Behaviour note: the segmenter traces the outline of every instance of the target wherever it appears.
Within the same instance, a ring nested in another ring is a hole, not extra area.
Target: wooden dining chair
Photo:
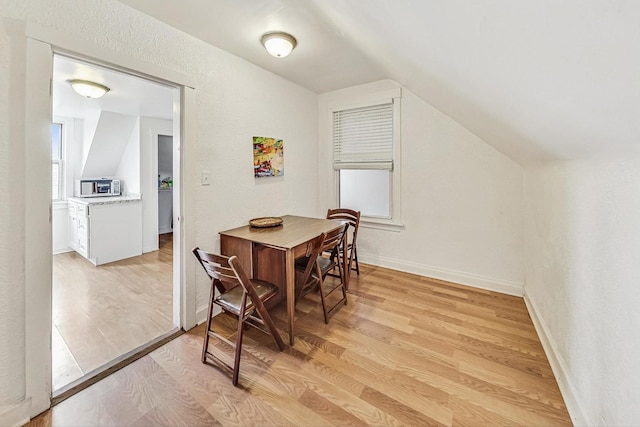
[[[266,334],[272,336],[279,350],[284,350],[284,344],[264,304],[278,294],[278,287],[265,281],[249,279],[236,256],[228,257],[205,252],[196,247],[192,252],[204,269],[211,281],[211,287],[206,328],[201,359],[203,363],[211,362],[232,371],[232,384],[237,387],[238,381],[244,326],[248,325],[260,330]],[[233,343],[212,329],[212,322],[214,305],[219,306],[225,314],[235,317],[238,321],[236,342]],[[210,351],[209,346],[209,337],[214,337],[235,349],[234,365],[230,366]]]
[[[342,227],[327,233],[323,233],[308,244],[306,256],[296,260],[296,270],[302,274],[299,286],[296,286],[296,299],[318,288],[321,300],[325,323],[344,305],[347,305],[347,297],[342,266],[342,257],[339,249],[345,238],[348,226],[345,222]],[[340,273],[336,285],[335,280],[330,281],[326,280],[328,273],[336,268]],[[330,296],[337,290],[341,290],[341,296],[335,303],[329,304]],[[335,255],[328,257],[322,256],[324,252]]]
[[[361,212],[349,209],[340,208],[338,209],[328,209],[326,219],[341,220],[349,224],[351,238],[347,237],[344,239],[347,243],[348,269],[351,271],[353,267],[352,266],[353,261],[355,260],[355,269],[358,276],[359,274],[359,267],[357,255],[357,248],[356,244]]]

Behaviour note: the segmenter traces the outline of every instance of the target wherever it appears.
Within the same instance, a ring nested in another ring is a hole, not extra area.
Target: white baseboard
[[[158,233],[159,234],[173,233],[173,229],[170,227],[160,227]]]
[[[208,309],[208,305],[202,305],[204,306],[197,307],[196,314],[196,324],[199,325],[205,322],[207,318]]]
[[[527,308],[546,355],[548,359],[562,395],[573,424],[577,426],[587,426],[598,425],[598,423],[588,420],[578,401],[576,392],[570,380],[566,364],[558,351],[542,317],[539,315],[535,304],[525,292],[524,299]]]
[[[147,253],[159,250],[159,248],[156,244],[156,246],[151,246],[143,247],[142,253]]]
[[[516,296],[524,296],[524,285],[520,282],[503,280],[485,276],[421,264],[409,262],[403,260],[386,257],[381,257],[377,256],[373,257],[359,250],[358,255],[359,261],[365,263],[393,269],[405,272],[433,278],[493,291]]]
[[[26,424],[30,421],[31,400],[30,398],[17,404],[6,407],[0,407],[0,426],[22,426]]]
[[[198,307],[196,313],[196,325],[199,325],[205,322],[206,322],[207,318],[208,311],[208,307],[207,305],[203,305],[203,306]],[[215,316],[221,313],[222,311],[220,307],[215,305],[214,306],[214,311],[213,316]]]
[[[55,255],[63,253],[72,252],[73,250],[73,249],[67,246],[63,246],[65,247],[54,248],[52,252],[53,255]]]

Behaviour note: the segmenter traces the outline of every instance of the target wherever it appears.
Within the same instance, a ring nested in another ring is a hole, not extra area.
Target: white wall
[[[157,186],[158,164],[157,166],[158,150],[157,141],[159,135],[173,135],[173,121],[146,117],[140,117],[140,170],[141,188],[143,208],[143,252],[150,252],[158,249],[158,198],[159,196]]]
[[[362,224],[358,236],[358,257],[362,261],[442,279],[518,295],[523,294],[522,247],[522,188],[523,172],[521,167],[482,141],[451,119],[403,88],[401,106],[402,170],[402,219],[405,227],[397,231],[374,229]],[[320,157],[323,161],[321,197],[327,207],[335,207],[337,202],[333,190],[333,172],[331,168],[328,103],[356,101],[370,94],[399,86],[393,81],[382,81],[321,95],[319,103],[320,142]]]
[[[0,24],[0,188],[5,197],[0,205],[0,343],[0,425],[7,424],[3,418],[17,420],[25,411],[19,407],[26,394],[25,373],[25,275],[24,260],[25,242],[24,231],[26,222],[25,215],[25,182],[24,178],[25,148],[24,142],[16,143],[25,139],[24,126],[17,126],[16,122],[24,121],[25,89],[20,83],[24,69],[13,69],[11,64],[24,62],[25,56],[24,39],[17,35],[21,29],[19,23],[2,20]],[[13,98],[17,103],[5,101]]]
[[[206,65],[219,72],[217,79],[208,79],[197,90],[218,95],[206,98],[206,107],[202,106],[198,119],[201,124],[200,144],[196,148],[197,164],[188,166],[187,171],[197,175],[196,181],[200,183],[200,171],[208,171],[211,175],[211,185],[196,187],[194,196],[196,201],[196,244],[204,248],[219,250],[219,231],[246,224],[254,217],[290,214],[311,216],[324,215],[318,204],[318,172],[317,143],[318,135],[316,94],[287,82],[256,67],[246,67],[244,61],[230,56],[230,61],[225,68],[213,63]],[[284,176],[278,177],[254,178],[252,136],[272,137],[284,140]],[[202,280],[197,298],[200,320],[205,317],[208,284]]]
[[[629,158],[571,162],[537,167],[525,174],[525,244],[526,297],[554,370],[574,422],[579,425],[640,425],[640,317],[638,310],[640,295],[640,158]]]
[[[71,251],[71,247],[69,246],[68,225],[69,218],[67,204],[66,202],[62,202],[58,203],[54,203],[52,207],[52,251],[53,255]]]
[[[137,131],[135,134],[134,149],[132,150],[131,138],[133,130],[138,124],[138,117],[103,110],[100,115],[100,118],[92,140],[82,173],[82,178],[91,178],[112,177],[116,176],[123,157],[124,150],[129,150],[129,154],[133,154],[139,157],[138,138]],[[135,172],[138,173],[139,169],[136,164]],[[139,186],[139,182],[133,183]]]
[[[83,170],[90,152],[94,136],[96,132],[101,115],[101,110],[95,110],[93,111],[85,112],[83,119],[76,119],[76,122],[81,122],[82,124],[79,128],[79,134],[80,138],[77,143],[76,148],[81,154],[77,156],[76,163],[76,177],[79,178],[83,177]],[[90,176],[92,179],[94,176]]]
[[[24,266],[29,264],[25,251],[24,235],[35,215],[42,224],[41,217],[48,218],[48,209],[26,214],[26,205],[43,192],[25,186],[25,162],[33,169],[41,165],[35,161],[46,163],[48,142],[45,133],[37,129],[43,145],[31,150],[42,150],[43,156],[25,156],[25,132],[30,128],[25,122],[26,88],[24,84],[25,57],[24,21],[42,25],[132,58],[145,61],[193,78],[195,82],[194,120],[196,131],[181,149],[184,156],[198,160],[183,164],[183,173],[191,183],[204,170],[211,172],[212,185],[185,189],[185,204],[195,207],[181,219],[195,229],[195,241],[189,240],[186,245],[196,244],[211,250],[219,250],[218,232],[226,228],[242,225],[255,216],[281,214],[318,215],[317,112],[317,95],[234,56],[175,30],[114,0],[95,2],[52,0],[1,0],[0,5],[2,24],[0,51],[0,125],[2,164],[0,174],[4,200],[0,212],[0,310],[2,320],[0,326],[0,424],[17,424],[23,421],[14,407],[26,408],[31,415],[40,410],[47,396],[31,395],[26,383],[39,384],[32,393],[41,393],[51,381],[46,362],[31,364],[30,354],[46,355],[50,344],[44,340],[26,347],[31,332],[26,327],[25,315],[50,300],[50,286],[38,276],[37,266],[32,281],[48,291],[28,299],[25,294],[31,293]],[[272,136],[285,139],[285,177],[253,179],[252,156],[252,139],[254,135]],[[208,293],[208,283],[203,272],[188,267],[194,274],[186,278],[190,285],[196,282],[196,299],[199,306],[204,306]],[[32,102],[41,104],[46,95]],[[48,78],[41,87],[48,87]],[[39,403],[29,406],[32,400]]]
[[[130,131],[127,136],[126,145],[117,147],[119,153],[114,154],[114,159],[117,158],[115,173],[108,175],[121,180],[121,190],[122,194],[141,194],[141,175],[140,118],[123,116],[133,120],[133,126],[129,127]]]

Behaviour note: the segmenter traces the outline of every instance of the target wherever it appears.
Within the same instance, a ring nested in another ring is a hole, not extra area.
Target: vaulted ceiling
[[[179,1],[119,0],[124,3],[198,38],[319,93],[387,78],[395,80],[523,166],[540,161],[614,155],[640,155],[640,0],[339,0],[183,0]],[[298,46],[289,57],[279,60],[268,55],[259,42],[262,33],[278,30],[289,32],[297,38]]]

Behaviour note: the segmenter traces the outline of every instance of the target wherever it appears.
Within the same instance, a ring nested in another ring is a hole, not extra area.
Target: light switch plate
[[[206,171],[202,171],[201,174],[201,185],[210,185],[210,172]]]

